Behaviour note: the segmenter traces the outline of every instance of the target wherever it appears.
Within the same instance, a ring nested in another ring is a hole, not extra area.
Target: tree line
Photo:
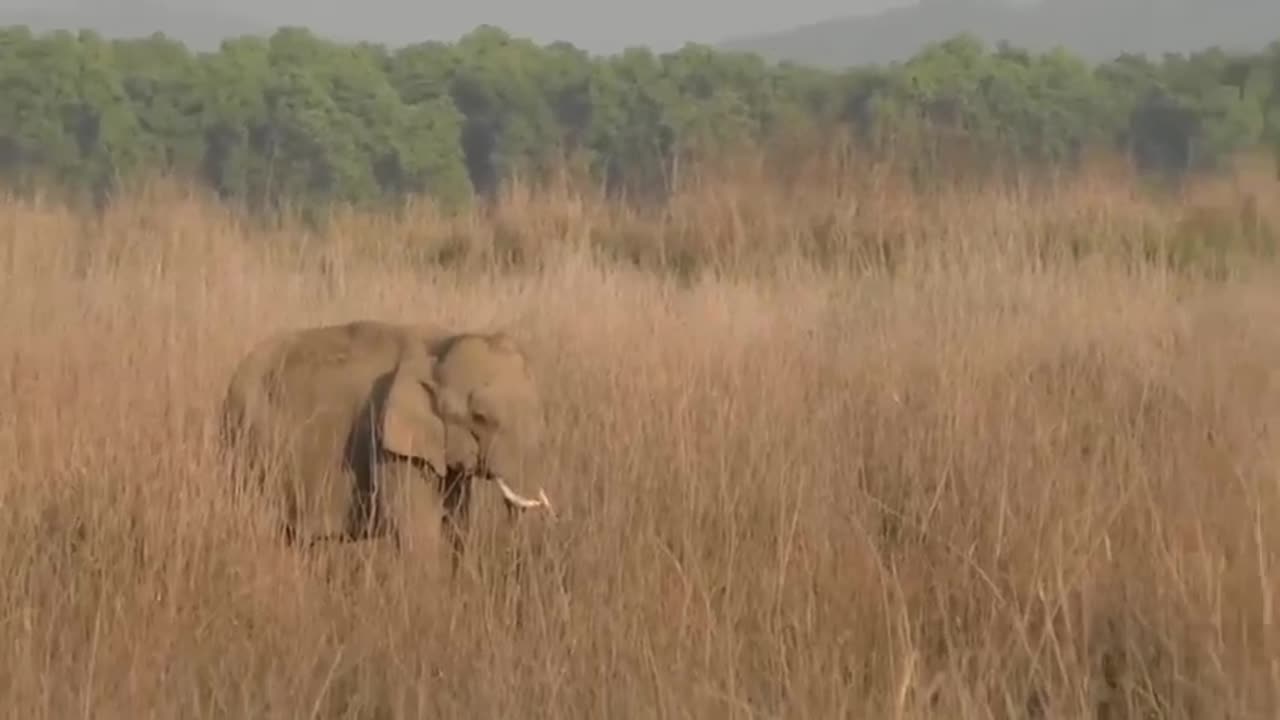
[[[492,194],[517,173],[524,178],[544,177],[569,161],[608,191],[642,195],[666,191],[681,161],[725,157],[748,147],[785,157],[793,143],[843,131],[869,152],[891,146],[917,153],[920,166],[943,144],[960,144],[975,151],[970,156],[1024,167],[1073,166],[1093,147],[1125,153],[1144,171],[1174,175],[1213,169],[1238,150],[1280,145],[1280,41],[1253,55],[1213,50],[1153,59],[1132,54],[1092,65],[1062,50],[1036,54],[1005,45],[991,48],[966,34],[929,46],[905,63],[833,71],[788,64],[769,64],[756,55],[719,51],[693,43],[669,54],[634,48],[612,56],[594,56],[565,43],[539,45],[485,25],[451,43],[427,42],[404,47],[329,42],[297,27],[225,41],[216,52],[197,53],[163,36],[109,41],[89,31],[34,34],[24,27],[0,28],[0,180],[13,189],[51,184],[100,197],[140,174],[159,171],[197,179],[222,196],[256,207],[341,201],[359,204],[398,201],[409,195],[428,195],[448,207]]]

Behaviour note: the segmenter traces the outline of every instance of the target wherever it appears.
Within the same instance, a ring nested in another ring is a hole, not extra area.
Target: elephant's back
[[[246,364],[260,373],[264,380],[277,379],[314,372],[323,372],[365,364],[393,364],[402,340],[390,325],[370,321],[357,321],[347,323],[308,328],[286,332],[266,339],[252,351],[246,359]]]
[[[262,340],[247,353],[233,373],[231,386],[245,392],[267,392],[272,395],[279,387],[315,374],[338,374],[355,375],[379,372],[393,367],[403,341],[403,334],[395,326],[374,321],[354,321],[347,323],[284,331]]]
[[[393,370],[408,344],[433,341],[449,334],[438,326],[401,324],[372,320],[355,320],[347,322],[281,331],[260,341],[242,359],[233,371],[224,399],[223,410],[224,424],[238,426],[314,421],[323,415],[337,419],[356,412],[379,377]]]
[[[370,321],[285,331],[262,340],[247,353],[232,373],[223,405],[223,422],[229,438],[242,444],[240,449],[272,458],[272,485],[283,491],[298,513],[296,520],[299,532],[320,534],[341,531],[350,500],[351,479],[343,461],[349,435],[377,377],[393,369],[399,355],[400,341],[394,327]]]

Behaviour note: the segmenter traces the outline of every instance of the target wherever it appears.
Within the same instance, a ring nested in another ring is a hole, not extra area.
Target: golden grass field
[[[326,232],[248,224],[197,194],[159,188],[127,197],[97,219],[37,198],[0,203],[0,709],[11,718],[693,718],[1268,718],[1280,715],[1280,523],[1280,276],[1268,254],[1280,191],[1273,181],[1204,181],[1180,197],[1150,195],[1122,172],[1099,170],[1053,184],[914,192],[873,169],[852,179],[779,182],[752,175],[692,185],[663,208],[628,208],[564,189],[512,190],[493,212],[446,219],[418,206],[397,217],[337,216]],[[544,483],[559,516],[526,515],[507,549],[524,558],[520,575],[510,574],[493,492],[481,495],[475,565],[451,587],[423,587],[393,564],[342,574],[322,556],[280,547],[253,508],[232,498],[215,450],[216,409],[232,366],[256,340],[281,328],[365,317],[511,329],[535,358],[550,419]]]

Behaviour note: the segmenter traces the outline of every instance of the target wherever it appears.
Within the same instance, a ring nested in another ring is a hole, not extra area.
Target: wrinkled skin
[[[499,487],[510,509],[543,505],[515,494],[507,483],[520,475],[522,462],[539,442],[544,421],[540,400],[524,354],[507,334],[455,334],[438,327],[359,321],[282,333],[264,341],[248,353],[233,373],[222,407],[223,442],[242,473],[281,505],[284,532],[290,541],[308,545],[321,540],[358,540],[391,536],[401,548],[406,543],[425,543],[427,552],[438,551],[442,533],[448,535],[456,563],[470,503],[473,480]]]

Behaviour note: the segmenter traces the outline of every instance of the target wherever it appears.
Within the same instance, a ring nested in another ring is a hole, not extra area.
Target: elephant
[[[546,493],[530,499],[513,490],[508,481],[518,474],[520,462],[539,447],[546,419],[526,354],[508,333],[454,332],[436,325],[359,320],[285,331],[262,340],[246,354],[232,372],[221,406],[221,437],[239,477],[252,483],[282,510],[285,542],[310,546],[323,541],[347,542],[390,537],[400,549],[408,537],[423,537],[438,546],[441,533],[448,536],[456,572],[475,479],[497,486],[510,513],[537,507],[552,511]]]

